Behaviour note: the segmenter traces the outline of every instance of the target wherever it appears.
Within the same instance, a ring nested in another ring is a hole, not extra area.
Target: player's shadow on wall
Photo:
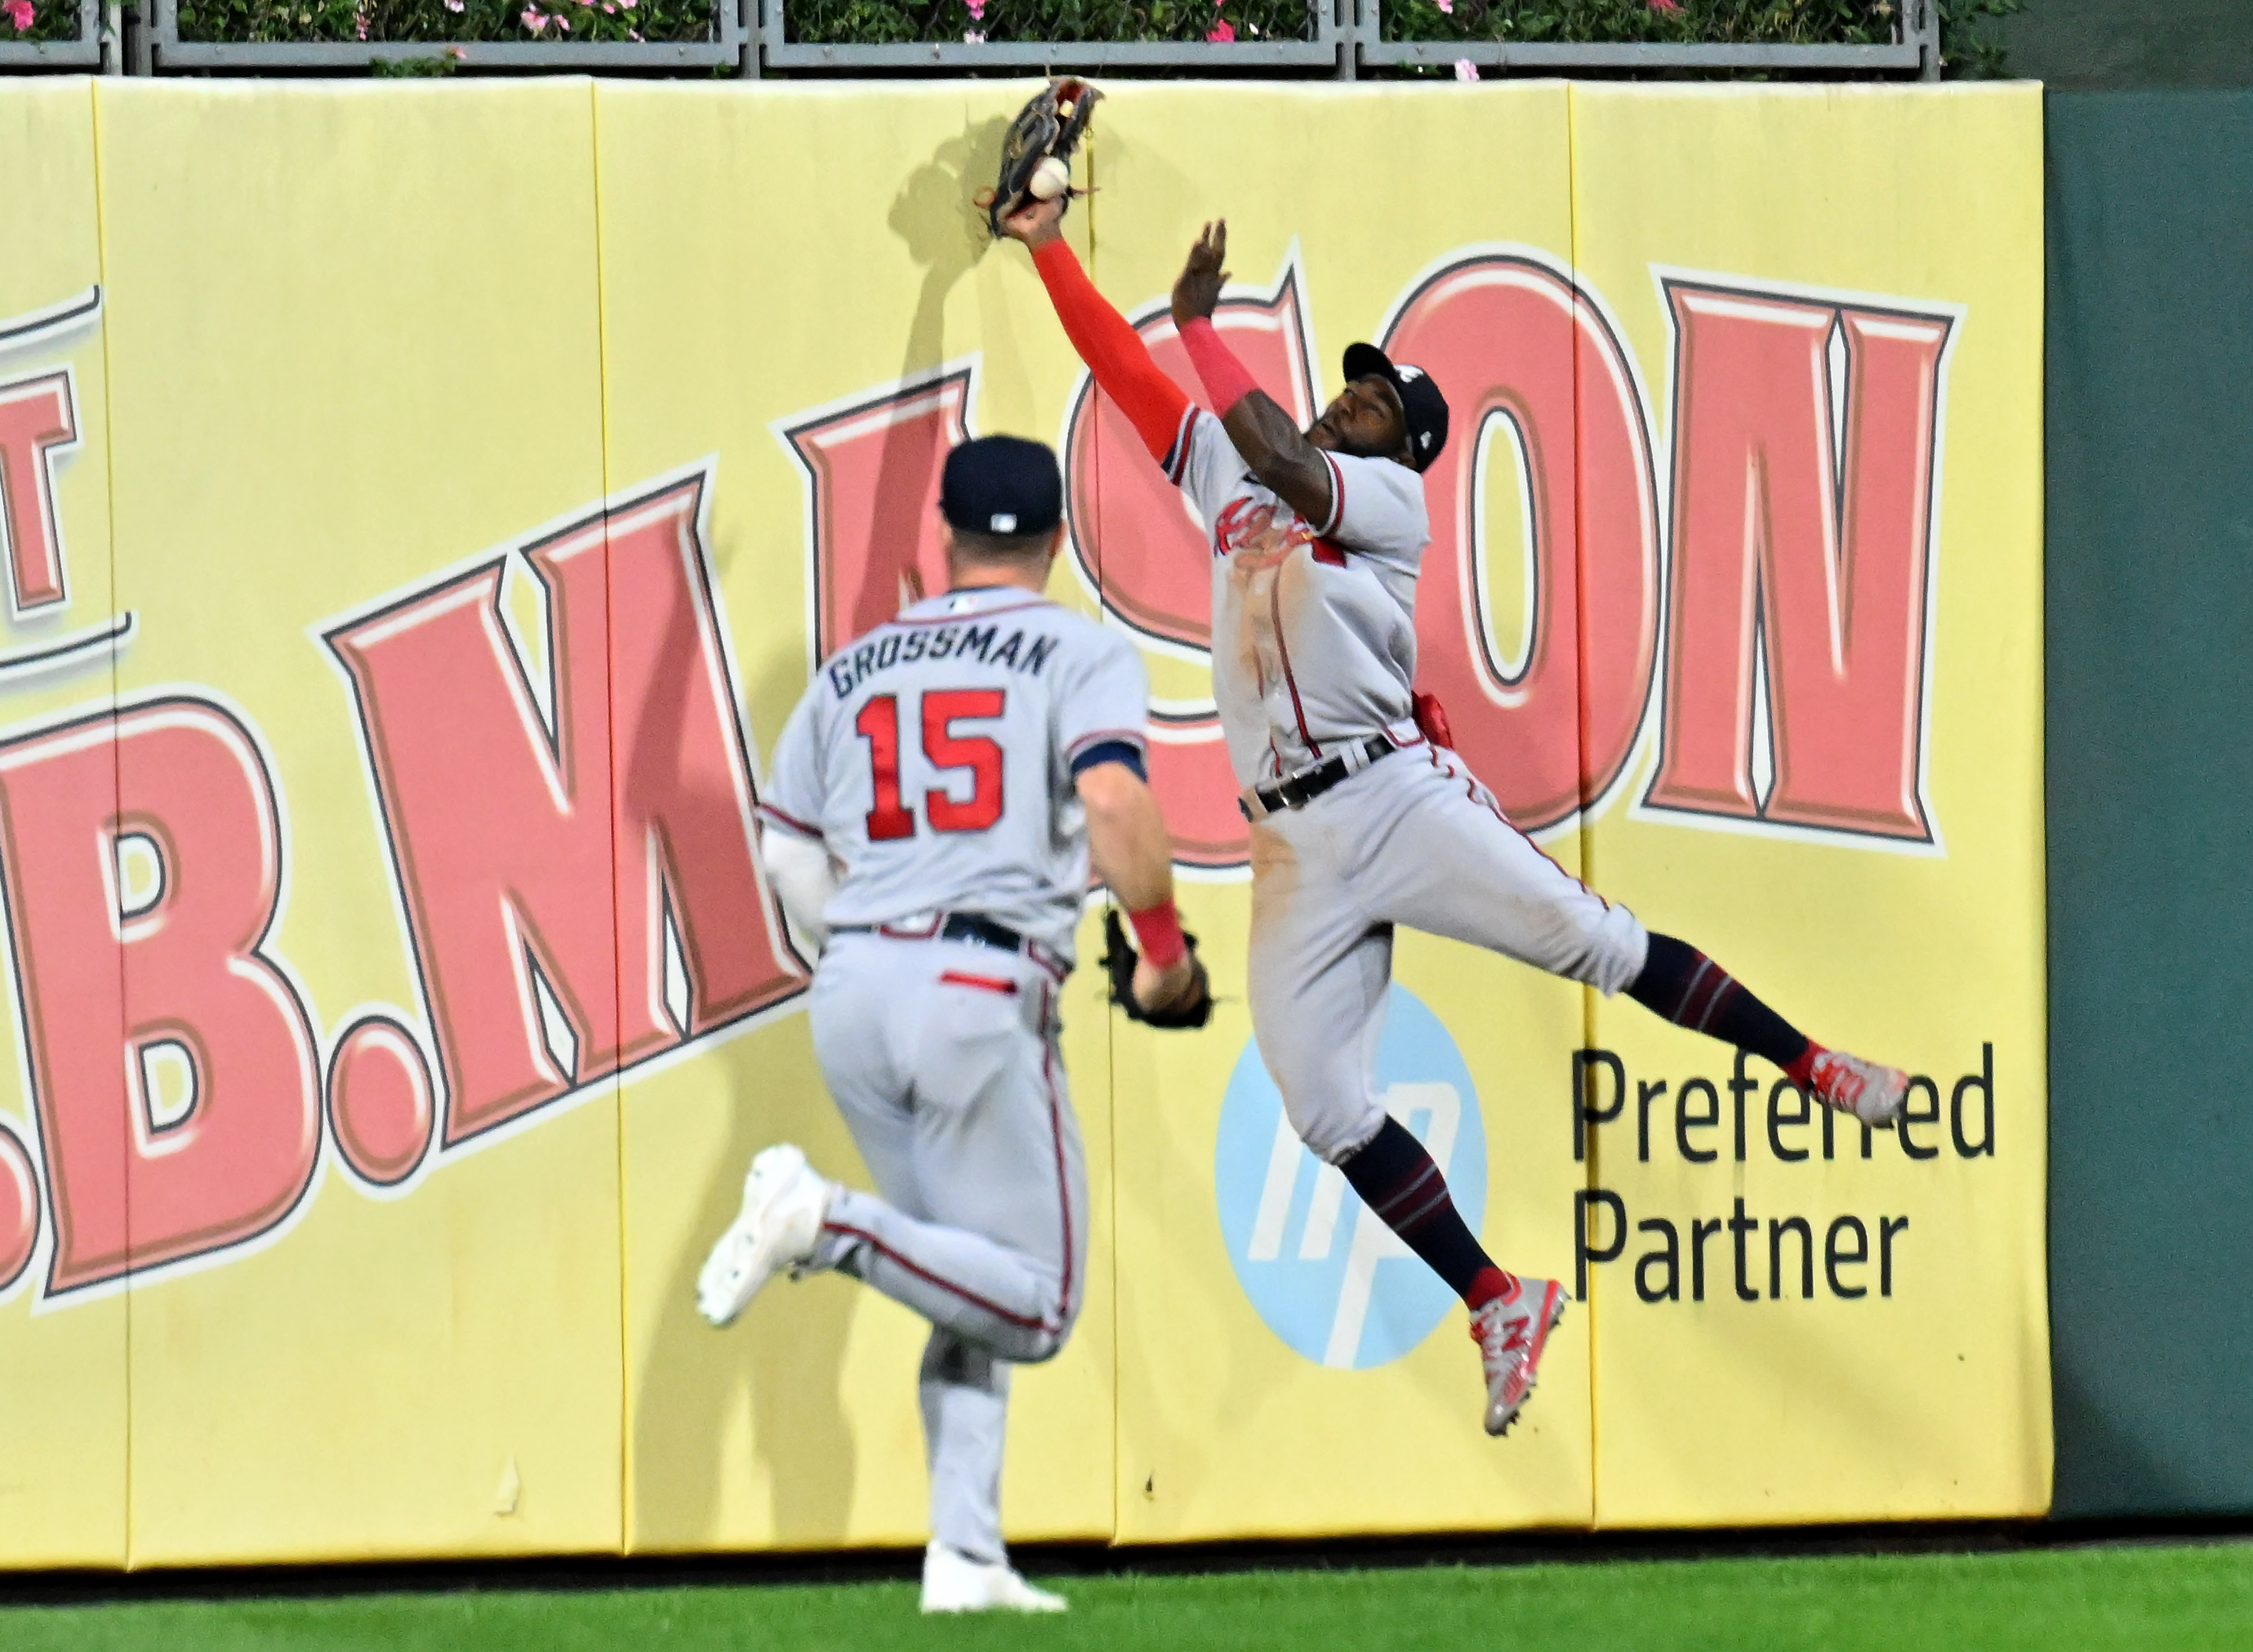
[[[797,1289],[779,1280],[726,1331],[715,1332],[694,1307],[696,1277],[708,1247],[736,1217],[750,1157],[777,1140],[795,1139],[831,1174],[849,1174],[858,1162],[841,1120],[820,1091],[802,1016],[726,1042],[697,1063],[726,1075],[728,1128],[686,1227],[650,1221],[687,1237],[663,1272],[657,1326],[646,1343],[637,1339],[638,1314],[627,1321],[627,1359],[634,1363],[628,1487],[631,1541],[635,1549],[666,1551],[724,1545],[723,1514],[732,1502],[737,1511],[727,1523],[742,1531],[743,1496],[727,1497],[722,1475],[743,1473],[741,1456],[722,1452],[729,1439],[750,1440],[753,1474],[765,1483],[771,1540],[786,1547],[820,1546],[845,1537],[856,1481],[855,1446],[838,1392],[856,1294],[827,1279]],[[617,731],[620,782],[662,796],[671,784],[649,771],[680,761],[678,738],[665,712],[688,692],[685,679],[701,651],[686,632],[666,638],[659,657],[685,678],[675,691],[653,693],[640,726]],[[647,1095],[624,1098],[632,1129],[625,1148],[666,1128],[663,1081]],[[795,698],[805,668],[794,653],[770,663],[770,677],[791,674],[778,697]],[[724,576],[728,554],[715,546],[715,573]]]
[[[735,1041],[707,1058],[723,1066],[732,1091],[728,1134],[687,1228],[691,1242],[669,1263],[654,1336],[638,1347],[629,1323],[628,1358],[640,1360],[631,1418],[631,1527],[636,1548],[666,1550],[710,1546],[719,1536],[725,1498],[723,1441],[749,1432],[756,1473],[765,1479],[773,1540],[785,1547],[818,1547],[846,1537],[860,1464],[838,1390],[859,1287],[824,1279],[794,1289],[778,1283],[724,1333],[714,1333],[694,1308],[695,1277],[708,1247],[736,1216],[750,1157],[778,1139],[794,1138],[828,1174],[856,1175],[858,1154],[825,1095],[815,1108],[780,1105],[771,1062],[778,1040],[807,1038],[802,1021]],[[922,275],[902,355],[903,380],[928,373],[946,360],[945,316],[947,296],[994,244],[975,196],[987,184],[1008,122],[1001,116],[966,126],[907,174],[886,218]],[[876,484],[889,497],[920,497],[933,484],[931,449],[917,440],[888,443]],[[620,767],[671,763],[678,756],[657,714],[673,696],[657,694],[641,728],[620,731]],[[792,701],[806,680],[803,659],[794,653],[764,660],[754,704]],[[696,657],[694,638],[669,638],[661,658],[684,665]],[[735,546],[715,545],[713,556],[723,587]],[[912,1366],[901,1371],[902,1404],[914,1405]],[[645,1115],[641,1128],[664,1128],[661,1120]]]
[[[911,171],[900,186],[887,216],[887,227],[904,243],[910,261],[923,271],[903,351],[900,380],[903,383],[935,372],[947,359],[945,321],[947,296],[994,246],[985,212],[976,203],[980,185],[991,186],[991,168],[1009,122],[999,116],[966,128]],[[887,436],[878,470],[878,497],[891,499],[922,499],[932,487],[936,455],[920,430],[902,423]],[[910,547],[874,546],[865,565],[873,570],[897,568],[903,597],[910,602],[927,595]]]
[[[993,185],[993,169],[1009,122],[999,116],[972,125],[944,143],[904,179],[887,215],[887,227],[903,241],[912,261],[924,271],[903,358],[903,377],[934,368],[944,360],[944,306],[948,291],[994,246],[984,209],[977,205],[978,192]]]

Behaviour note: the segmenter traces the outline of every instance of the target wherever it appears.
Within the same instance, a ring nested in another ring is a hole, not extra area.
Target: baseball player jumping
[[[1252,910],[1248,974],[1255,1038],[1297,1134],[1465,1300],[1485,1368],[1487,1432],[1506,1432],[1533,1386],[1546,1339],[1567,1299],[1557,1282],[1513,1276],[1496,1265],[1455,1210],[1439,1168],[1374,1092],[1373,1067],[1397,924],[1475,944],[1611,994],[1622,991],[1657,1014],[1767,1059],[1826,1104],[1874,1126],[1897,1119],[1906,1093],[1903,1073],[1813,1043],[1693,946],[1657,933],[1563,871],[1514,828],[1448,743],[1436,708],[1413,694],[1415,587],[1429,530],[1421,476],[1445,447],[1449,410],[1429,374],[1361,343],[1344,352],[1344,389],[1303,434],[1254,382],[1210,322],[1224,282],[1225,223],[1206,226],[1172,292],[1172,318],[1217,417],[1198,408],[1154,362],[1135,331],[1097,291],[1058,230],[1063,199],[1022,206],[1002,227],[1028,247],[1066,333],[1095,379],[1209,526],[1214,556],[1212,675],[1215,698],[1252,833]]]
[[[1062,540],[1062,483],[1054,453],[1039,443],[999,436],[958,446],[941,475],[951,590],[910,607],[823,663],[781,734],[762,812],[764,858],[786,912],[821,951],[811,988],[810,1022],[821,1071],[880,1192],[870,1194],[826,1181],[794,1145],[771,1146],[752,1161],[741,1213],[701,1270],[698,1306],[715,1327],[729,1324],[774,1274],[835,1269],[855,1277],[931,1321],[919,1380],[934,1531],[923,1570],[924,1611],[1063,1610],[1063,1599],[1029,1586],[1007,1564],[998,1508],[1010,1365],[1051,1358],[1068,1338],[1083,1300],[1088,1206],[1080,1138],[1058,1053],[1057,990],[1069,970],[1091,862],[1129,917],[1141,946],[1130,986],[1135,1009],[1174,1025],[1202,1025],[1210,991],[1173,907],[1169,838],[1144,778],[1147,674],[1131,644],[1041,595]]]

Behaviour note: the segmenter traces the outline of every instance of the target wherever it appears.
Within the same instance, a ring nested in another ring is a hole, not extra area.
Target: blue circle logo
[[[1299,1141],[1284,1114],[1280,1096],[1253,1045],[1248,1042],[1232,1073],[1221,1107],[1214,1166],[1218,1212],[1229,1257],[1245,1294],[1269,1328],[1302,1357],[1336,1369],[1368,1369],[1399,1359],[1426,1340],[1456,1302],[1450,1289],[1364,1206],[1336,1168],[1321,1164]],[[1475,1233],[1482,1227],[1486,1194],[1486,1143],[1473,1082],[1455,1043],[1440,1020],[1415,996],[1394,984],[1376,1058],[1376,1086],[1392,1116],[1421,1140],[1447,1179],[1457,1209]]]

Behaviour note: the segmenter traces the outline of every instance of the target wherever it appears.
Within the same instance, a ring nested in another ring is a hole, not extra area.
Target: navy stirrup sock
[[[1803,1069],[1819,1049],[1697,948],[1671,937],[1653,932],[1645,967],[1626,991],[1637,1002],[1674,1024],[1716,1037],[1767,1060],[1803,1084],[1809,1081]]]
[[[1441,1173],[1420,1142],[1395,1119],[1388,1117],[1376,1136],[1339,1166],[1350,1184],[1371,1210],[1474,1309],[1510,1290],[1515,1280],[1493,1263],[1457,1212]]]

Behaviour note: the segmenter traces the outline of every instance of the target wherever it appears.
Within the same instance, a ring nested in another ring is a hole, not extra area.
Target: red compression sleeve
[[[1179,335],[1214,408],[1224,415],[1257,387],[1248,372],[1225,344],[1209,318],[1196,318],[1179,329]]]
[[[1156,905],[1127,915],[1145,960],[1158,969],[1168,968],[1187,953],[1187,939],[1181,928],[1175,904],[1170,898]]]
[[[1068,244],[1058,239],[1035,250],[1032,256],[1065,332],[1099,387],[1127,416],[1153,458],[1162,464],[1175,446],[1190,399],[1158,367],[1138,333],[1096,289]]]

